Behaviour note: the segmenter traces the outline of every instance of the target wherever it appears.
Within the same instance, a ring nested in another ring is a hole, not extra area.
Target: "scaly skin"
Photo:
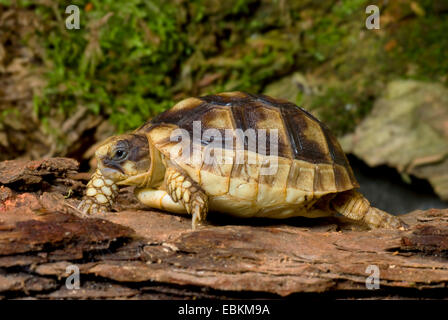
[[[379,228],[396,229],[407,229],[408,227],[401,219],[385,212],[377,208],[371,206],[369,201],[360,193],[354,190],[351,190],[337,195],[332,201],[333,208],[339,213],[349,218],[363,223],[373,229]]]
[[[192,214],[192,228],[195,229],[197,225],[204,221],[208,212],[208,197],[195,182],[185,175],[179,170],[170,166],[166,172],[165,180],[167,192],[170,195],[174,202],[181,202],[189,214]]]
[[[85,214],[93,214],[99,212],[105,212],[110,210],[118,193],[118,188],[116,184],[111,180],[104,177],[98,168],[91,178],[87,185],[86,193],[78,208],[80,210]]]

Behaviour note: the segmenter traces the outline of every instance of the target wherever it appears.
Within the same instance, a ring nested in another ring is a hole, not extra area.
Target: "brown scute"
[[[237,177],[242,178],[246,177],[249,179],[250,177],[247,172],[246,163],[240,164],[235,163],[232,168],[230,177]]]
[[[315,171],[316,165],[300,160],[294,160],[291,164],[287,180],[286,188],[300,189],[300,190],[312,193],[317,190],[314,189],[315,185],[314,181],[316,172]]]
[[[243,104],[238,103],[230,105],[235,122],[235,129],[240,129],[244,131],[250,128],[255,129],[258,121],[262,121],[266,120],[266,115],[262,112],[264,105],[260,104],[255,101],[250,100]]]
[[[268,107],[259,101],[254,101],[250,103],[249,107],[239,107],[241,110],[240,114],[244,116],[246,128],[254,129],[257,134],[257,142],[259,138],[258,134],[261,134],[260,129],[266,130],[265,142],[266,150],[263,152],[258,151],[259,153],[263,153],[269,155],[272,154],[270,139],[271,129],[278,129],[278,156],[291,159],[293,155],[289,139],[288,131],[283,122],[281,110],[277,108]]]
[[[355,187],[358,185],[344,153],[337,140],[325,125],[308,112],[290,102],[261,95],[250,94],[242,92],[229,92],[180,101],[174,108],[161,114],[139,129],[148,132],[158,124],[170,124],[186,130],[193,137],[193,121],[202,121],[202,127],[201,138],[204,130],[211,128],[216,128],[224,135],[224,129],[240,129],[244,132],[248,129],[278,129],[279,135],[278,153],[280,157],[304,161],[312,165],[324,164],[335,165],[334,175],[334,182],[336,190],[345,189],[349,186]],[[268,133],[266,141],[266,150],[257,150],[258,153],[272,154]],[[311,174],[307,171],[302,171],[300,175],[305,175],[309,180]],[[319,177],[315,178],[313,174],[312,180],[317,179],[315,184],[320,184]],[[233,146],[236,146],[234,131]],[[203,146],[211,141],[202,141]],[[246,139],[244,148],[248,148]],[[223,139],[223,148],[226,146]],[[217,120],[218,117],[223,119]]]
[[[350,178],[351,183],[355,189],[360,187],[357,181],[353,171],[347,159],[347,166],[346,164],[345,168]]]
[[[246,94],[256,101],[258,101],[266,105],[276,108],[280,107],[278,106],[285,107],[291,107],[291,106],[296,108],[298,107],[287,100],[279,98],[275,98],[261,94],[255,95],[257,94]]]
[[[344,191],[359,187],[355,180],[354,184],[351,180],[347,170],[342,166],[334,164],[313,164],[299,160],[294,160],[291,164],[287,181],[287,188],[298,189],[312,193],[313,192],[327,192],[331,193]]]
[[[254,101],[247,101],[247,103],[243,105],[238,103],[231,106],[232,115],[234,124],[234,130],[241,130],[243,134],[249,128],[255,129],[257,121],[262,121],[266,119],[263,114],[259,112],[260,106],[252,102]],[[248,150],[249,146],[248,142],[248,138],[244,138],[244,150]],[[256,133],[255,141],[258,141],[258,132],[254,132]],[[267,147],[268,151],[269,149],[268,145]],[[237,136],[235,132],[235,137]]]
[[[258,173],[259,169],[257,164],[253,162],[249,161],[249,153],[242,151],[236,151],[234,157],[235,161],[232,166],[231,175],[233,177],[248,177],[248,179],[258,179]],[[241,159],[238,162],[237,159]]]
[[[296,179],[296,185],[293,187],[295,188],[312,193],[315,191],[314,188],[314,178],[315,172],[314,168],[307,168],[302,167],[299,172],[299,174],[297,178]]]
[[[315,168],[315,171],[313,185],[313,191],[318,190],[324,190],[324,186],[325,187],[321,178],[322,174],[321,173],[318,164]]]
[[[260,174],[258,178],[260,184],[265,184],[271,186],[273,185],[277,177],[277,175],[273,174],[264,175]],[[261,166],[261,168],[267,170],[265,169],[270,167],[266,164]]]
[[[358,183],[355,179],[350,167],[343,166],[335,164],[333,165],[334,173],[335,183],[337,191],[343,191],[359,187]]]
[[[313,120],[309,118],[307,114],[301,111],[303,109],[282,108],[283,119],[285,123],[291,144],[293,154],[295,159],[302,160],[317,164],[318,163],[332,163],[332,160],[329,155],[327,150],[325,150],[327,146],[322,146],[322,144],[308,138],[305,134],[306,130],[310,129],[312,130],[316,130],[316,128],[307,128],[309,127],[308,123]],[[321,130],[319,126],[319,130]]]
[[[348,166],[348,160],[345,154],[335,136],[331,134],[330,130],[323,124],[321,123],[322,130],[325,135],[327,139],[328,146],[330,150],[330,153],[332,156],[334,163],[338,164],[342,166]]]
[[[337,191],[335,180],[335,176],[333,166],[329,165],[316,165],[315,167],[314,186],[314,191],[318,191],[335,192]]]
[[[206,171],[212,174],[219,176],[228,178],[231,174],[231,169],[229,170],[226,166],[219,163],[217,163],[216,158],[212,158],[213,156],[213,152],[209,152],[211,157],[214,161],[209,162],[203,161],[202,164],[201,171]]]
[[[232,105],[241,104],[239,105],[244,104],[252,100],[248,94],[243,92],[237,91],[233,92],[227,92],[221,93],[214,95],[203,96],[198,99],[202,99],[201,100],[210,104],[225,106]]]
[[[230,147],[235,145],[236,142],[234,137],[226,137],[226,133],[226,129],[233,130],[233,117],[230,109],[217,106],[216,108],[211,108],[203,114],[201,121],[202,125],[201,142],[200,140],[202,146],[206,146],[213,142],[214,146],[220,145],[223,149],[226,148],[226,145]],[[226,143],[226,138],[230,140]]]
[[[173,112],[183,110],[187,112],[195,108],[204,102],[198,98],[191,97],[181,101],[176,104],[170,109],[172,113]]]
[[[291,164],[290,170],[288,176],[287,183],[287,187],[290,188],[294,188],[297,184],[300,177],[300,165],[298,161],[293,161]]]

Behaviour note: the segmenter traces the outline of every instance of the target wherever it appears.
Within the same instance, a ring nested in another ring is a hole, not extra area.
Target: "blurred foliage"
[[[155,114],[173,105],[175,101],[194,95],[235,90],[262,92],[268,84],[298,71],[313,78],[319,90],[307,96],[299,92],[295,97],[297,102],[318,113],[319,117],[339,134],[350,131],[370,110],[374,100],[390,80],[404,77],[447,82],[448,22],[446,1],[387,1],[353,0],[326,1],[186,0],[84,0],[58,1],[54,0],[9,2],[2,0],[2,4],[17,5],[35,10],[44,24],[44,30],[39,31],[44,49],[43,60],[48,67],[46,89],[35,98],[35,110],[41,119],[52,117],[55,111],[69,118],[79,106],[87,107],[91,112],[110,119],[119,132],[135,128]],[[65,26],[65,8],[70,4],[78,5],[81,10],[81,30],[67,30]],[[366,7],[370,4],[377,4],[381,10],[381,30],[369,30],[365,29]]]
[[[68,117],[80,106],[85,106],[93,113],[108,117],[117,128],[119,132],[137,127],[151,116],[173,105],[174,101],[203,92],[213,92],[225,90],[240,90],[259,91],[264,79],[274,76],[277,71],[294,65],[296,46],[281,40],[283,36],[275,32],[263,39],[257,39],[256,33],[273,26],[251,16],[252,7],[260,5],[255,1],[236,1],[222,2],[143,0],[121,1],[108,0],[99,1],[46,1],[39,4],[29,1],[19,1],[19,5],[34,9],[45,23],[45,30],[41,32],[42,42],[45,48],[44,60],[49,67],[47,77],[48,84],[42,95],[35,97],[35,110],[41,119],[51,116],[56,110]],[[82,9],[80,30],[65,30],[65,6],[75,4]]]
[[[47,75],[48,84],[42,96],[36,97],[35,108],[41,117],[48,116],[54,107],[68,116],[80,105],[87,107],[91,112],[108,116],[120,131],[135,127],[152,114],[162,110],[171,104],[171,94],[166,88],[170,86],[170,74],[178,67],[178,57],[185,54],[187,49],[185,40],[179,32],[176,24],[174,7],[163,5],[163,1],[156,4],[139,0],[121,2],[109,0],[107,1],[69,1],[81,8],[81,30],[66,30],[64,17],[57,13],[63,12],[68,3],[54,3],[50,6],[37,6],[37,12],[45,21],[49,21],[47,28],[42,34],[46,51],[45,60],[51,66]]]

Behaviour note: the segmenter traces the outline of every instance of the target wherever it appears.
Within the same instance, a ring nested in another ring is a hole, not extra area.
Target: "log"
[[[78,166],[70,159],[37,160],[32,163],[11,161],[0,163],[1,184],[0,189],[0,294],[1,298],[78,299],[117,298],[121,299],[270,298],[309,296],[348,298],[404,298],[413,297],[434,298],[445,297],[448,280],[448,210],[415,211],[401,217],[410,226],[410,230],[366,230],[363,226],[353,224],[341,217],[312,219],[298,218],[283,220],[241,220],[211,213],[208,224],[195,231],[191,230],[190,217],[146,209],[137,203],[130,188],[124,189],[113,212],[82,218],[76,209],[87,177],[76,172]],[[65,285],[74,266],[80,270],[80,289],[71,289]],[[371,289],[373,271],[378,272],[379,289]]]

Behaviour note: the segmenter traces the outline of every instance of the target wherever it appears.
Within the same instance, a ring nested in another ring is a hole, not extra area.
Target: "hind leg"
[[[337,195],[331,202],[331,205],[334,210],[348,218],[364,223],[372,229],[378,228],[397,229],[407,229],[408,226],[397,217],[371,206],[368,200],[360,193],[353,190],[351,190]]]

